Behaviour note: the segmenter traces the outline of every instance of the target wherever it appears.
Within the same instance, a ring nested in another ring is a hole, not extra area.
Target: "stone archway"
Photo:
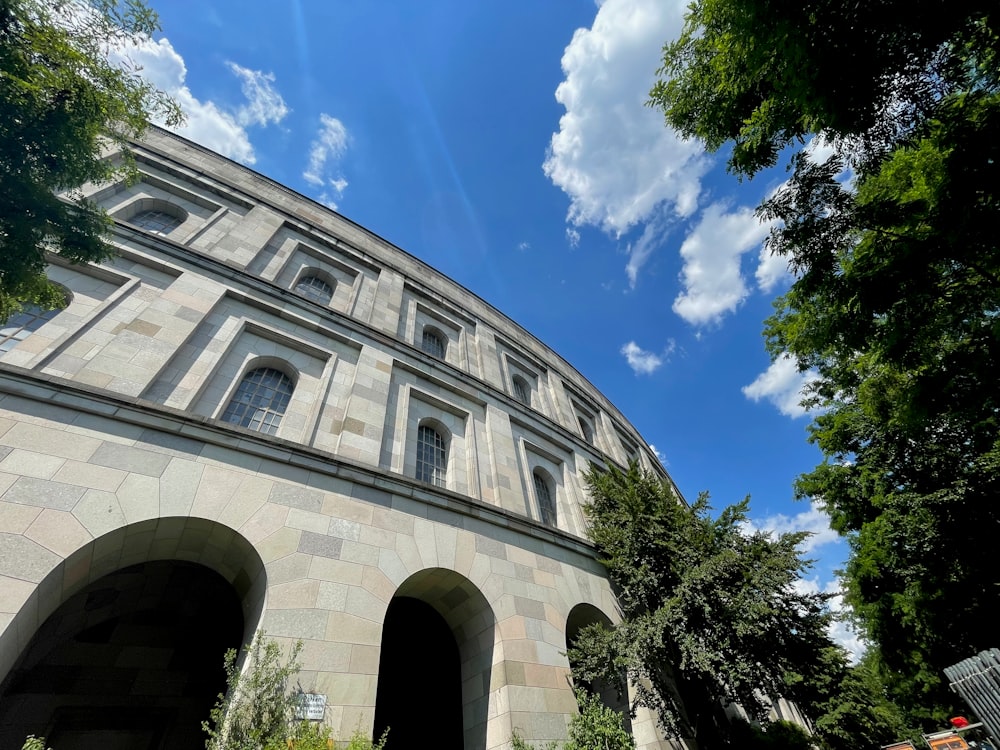
[[[45,735],[58,750],[160,750],[176,747],[199,747],[205,742],[199,725],[226,684],[221,660],[226,649],[244,644],[256,629],[263,603],[264,579],[262,562],[253,547],[239,533],[210,520],[180,517],[148,520],[118,529],[85,545],[52,569],[0,639],[0,649],[16,635],[20,641],[17,657],[0,684],[0,747],[19,747],[27,734]]]
[[[567,651],[572,648],[581,630],[591,624],[599,624],[609,628],[614,627],[611,621],[599,608],[587,603],[580,603],[572,608],[566,621],[566,645]],[[628,696],[620,693],[616,686],[598,682],[581,685],[590,692],[598,695],[604,705],[622,714],[625,727],[627,731],[632,732],[632,726],[630,714]],[[574,666],[571,662],[571,671]]]
[[[432,568],[414,574],[398,588],[388,608],[383,630],[374,726],[375,736],[389,728],[389,750],[418,746],[430,746],[459,750],[463,748],[485,748],[490,684],[496,628],[495,616],[486,599],[471,581],[450,569]]]

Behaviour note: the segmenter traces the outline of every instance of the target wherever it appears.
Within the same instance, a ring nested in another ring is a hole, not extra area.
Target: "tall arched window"
[[[447,460],[445,439],[437,430],[427,424],[418,426],[416,465],[416,479],[442,487],[446,487]]]
[[[299,294],[311,300],[324,305],[328,304],[332,300],[333,292],[333,287],[323,279],[313,275],[305,275],[299,279],[295,287],[295,291]]]
[[[11,350],[20,342],[24,340],[59,313],[59,308],[46,310],[33,305],[24,308],[10,317],[0,328],[0,354]]]
[[[526,381],[519,375],[515,375],[512,379],[513,390],[513,394],[516,399],[527,406],[531,406],[530,388]]]
[[[147,210],[139,212],[129,219],[129,223],[155,234],[164,235],[168,234],[182,223],[182,218],[176,215],[160,210]]]
[[[557,526],[556,507],[554,496],[550,483],[540,470],[533,471],[533,483],[542,523],[553,527]]]
[[[425,352],[437,358],[441,359],[445,359],[446,347],[445,340],[442,334],[434,328],[428,326],[423,329],[421,344],[421,349]]]
[[[270,435],[276,433],[290,400],[293,390],[292,380],[285,374],[273,368],[263,367],[248,372],[244,377],[222,415],[222,420],[231,423]]]

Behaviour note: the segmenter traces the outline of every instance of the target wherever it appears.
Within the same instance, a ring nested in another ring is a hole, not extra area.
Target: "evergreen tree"
[[[590,535],[618,596],[623,621],[613,631],[595,624],[583,629],[571,652],[571,660],[583,681],[599,680],[625,690],[621,677],[626,676],[636,690],[636,703],[654,709],[664,729],[675,736],[695,738],[703,749],[728,745],[734,731],[726,709],[735,703],[753,720],[766,725],[772,697],[805,695],[813,676],[822,668],[825,649],[834,648],[826,633],[829,619],[825,595],[804,592],[797,584],[807,565],[796,550],[805,533],[770,534],[746,529],[748,500],[725,509],[712,519],[707,495],[702,495],[690,508],[681,502],[670,484],[642,471],[634,463],[626,473],[611,465],[605,471],[593,467],[587,477],[592,502],[584,507],[590,524]]]

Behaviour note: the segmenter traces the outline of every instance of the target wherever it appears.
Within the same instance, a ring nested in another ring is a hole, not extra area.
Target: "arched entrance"
[[[412,576],[401,585],[389,605],[383,627],[374,728],[375,737],[389,728],[388,750],[402,750],[412,747],[431,746],[445,750],[486,747],[486,727],[496,619],[484,597],[468,579],[453,571],[437,568],[423,571]]]
[[[226,682],[221,660],[226,649],[240,646],[256,627],[262,603],[263,567],[252,545],[230,529],[202,518],[155,519],[119,529],[93,541],[52,570],[17,617],[25,627],[19,631],[27,643],[0,685],[0,747],[20,747],[27,734],[44,735],[58,750],[156,750],[204,746],[201,724]],[[26,628],[33,620],[42,623],[30,631]],[[66,584],[77,575],[77,584]]]
[[[566,630],[566,646],[568,651],[573,647],[581,630],[589,625],[600,624],[607,628],[613,628],[612,623],[603,612],[591,604],[581,603],[572,608],[567,619]],[[590,692],[599,696],[604,705],[622,714],[626,731],[632,732],[628,696],[620,693],[616,686],[606,684],[600,680],[593,683],[586,683],[579,685]],[[571,671],[576,666],[571,663]]]

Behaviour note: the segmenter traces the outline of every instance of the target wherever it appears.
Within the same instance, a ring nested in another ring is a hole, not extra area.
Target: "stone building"
[[[640,436],[611,403],[563,359],[484,301],[393,245],[301,195],[181,138],[153,129],[135,151],[142,181],[86,189],[114,218],[115,258],[99,265],[70,266],[53,259],[48,275],[66,290],[66,308],[57,312],[26,311],[6,322],[0,343],[0,748],[18,748],[27,733],[45,734],[56,750],[202,747],[200,724],[220,688],[222,654],[262,629],[285,644],[303,641],[301,689],[316,696],[337,736],[392,726],[397,746],[505,748],[515,727],[526,739],[561,739],[576,708],[565,650],[576,630],[592,621],[616,619],[615,601],[584,533],[582,474],[591,463],[638,461],[651,471],[663,471]],[[640,713],[632,727],[641,747],[660,747],[651,717]]]

